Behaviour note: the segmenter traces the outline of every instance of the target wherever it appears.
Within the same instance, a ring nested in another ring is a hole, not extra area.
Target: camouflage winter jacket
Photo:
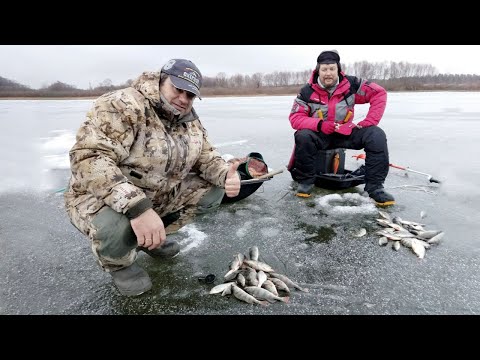
[[[179,117],[178,111],[165,101],[159,92],[160,72],[145,72],[128,88],[108,93],[98,98],[89,112],[86,120],[77,132],[76,142],[70,151],[71,178],[65,197],[65,202],[67,209],[75,207],[81,215],[93,214],[106,205],[118,212],[124,213],[146,203],[152,202],[155,208],[162,207],[169,197],[169,193],[177,191],[183,179],[191,172],[195,172],[202,178],[220,187],[224,187],[228,165],[208,140],[206,131],[202,125],[194,109],[183,117]]]

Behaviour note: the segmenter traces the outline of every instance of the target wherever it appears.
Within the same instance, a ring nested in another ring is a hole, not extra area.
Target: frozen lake
[[[200,217],[173,237],[182,244],[182,253],[175,258],[161,263],[141,253],[138,261],[152,275],[153,291],[136,298],[123,298],[118,294],[108,274],[103,273],[94,261],[87,239],[71,225],[64,211],[61,193],[68,177],[68,150],[72,146],[76,130],[84,119],[93,100],[0,100],[0,157],[4,172],[0,180],[0,270],[0,314],[480,314],[480,224],[480,191],[477,184],[480,176],[480,160],[474,147],[480,130],[480,92],[426,92],[422,93],[390,93],[386,112],[380,125],[387,133],[391,163],[427,173],[442,181],[441,185],[430,184],[425,176],[391,168],[385,186],[395,197],[397,204],[385,211],[406,220],[423,222],[428,230],[437,229],[446,232],[442,242],[428,251],[424,259],[420,259],[404,246],[397,252],[378,245],[376,208],[362,201],[346,201],[346,195],[361,199],[363,185],[339,192],[340,200],[328,201],[335,192],[317,188],[312,198],[303,200],[293,196],[291,175],[286,171],[267,182],[249,198],[234,204],[223,205],[217,212]],[[293,147],[293,134],[288,119],[294,96],[206,98],[194,104],[213,142],[223,154],[242,156],[252,151],[260,152],[271,169],[285,169]],[[234,298],[209,295],[210,285],[200,283],[197,278],[212,272],[220,283],[234,255],[240,252],[247,254],[251,245],[259,246],[261,258],[282,273],[309,289],[308,293],[292,291],[289,304],[277,303],[263,307],[243,303]],[[345,167],[353,170],[364,163],[351,157],[362,152],[348,150]],[[368,104],[356,107],[356,118],[360,120],[368,110]],[[367,229],[367,235],[358,239],[352,235],[361,227]],[[420,220],[422,210],[427,216]]]

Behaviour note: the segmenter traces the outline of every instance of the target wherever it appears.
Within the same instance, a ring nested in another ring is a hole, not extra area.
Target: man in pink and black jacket
[[[364,149],[366,153],[365,170],[365,190],[378,205],[386,206],[395,204],[393,196],[384,190],[383,185],[389,169],[389,158],[386,135],[378,125],[386,109],[387,94],[384,88],[367,80],[352,76],[347,76],[341,71],[340,56],[336,50],[322,52],[317,59],[317,65],[308,83],[301,90],[294,102],[289,118],[291,125],[295,131],[295,147],[289,166],[292,178],[299,183],[296,195],[302,197],[309,197],[315,182],[315,164],[318,159],[318,151],[336,148],[358,149]],[[368,113],[365,118],[357,124],[353,123],[355,104],[366,104],[370,104]]]

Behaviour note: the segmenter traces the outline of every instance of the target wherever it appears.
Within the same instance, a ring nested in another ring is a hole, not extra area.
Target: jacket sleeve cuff
[[[125,214],[129,220],[130,220],[134,219],[142,214],[149,209],[153,207],[153,204],[151,200],[147,198],[144,198],[131,208],[125,212]]]
[[[324,120],[320,120],[317,125],[317,131],[320,132],[321,132],[321,128],[323,121]]]

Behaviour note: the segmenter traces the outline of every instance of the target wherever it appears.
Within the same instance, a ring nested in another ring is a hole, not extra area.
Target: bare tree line
[[[450,90],[465,90],[476,91],[480,90],[480,76],[471,74],[440,74],[436,68],[428,64],[417,64],[405,62],[383,62],[373,63],[363,61],[341,66],[347,74],[353,75],[376,82],[383,86],[389,91]],[[297,72],[285,71],[277,71],[265,74],[259,72],[252,75],[237,74],[230,76],[223,72],[218,73],[215,77],[204,76],[202,95],[243,95],[262,94],[266,95],[295,94],[301,86],[307,82],[311,75],[312,69]],[[96,86],[88,89],[80,89],[68,84],[58,81],[50,85],[41,88],[37,90],[0,76],[0,97],[83,97],[98,96],[107,92],[127,87],[131,85],[134,80],[130,79],[119,85],[114,85],[110,79],[106,79]]]

